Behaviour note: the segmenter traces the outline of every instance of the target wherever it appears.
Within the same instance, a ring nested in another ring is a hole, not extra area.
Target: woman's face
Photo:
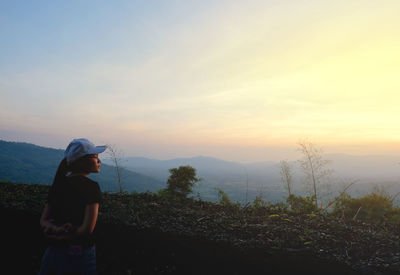
[[[98,173],[100,172],[101,160],[98,158],[98,154],[94,154],[92,155],[88,155],[83,158],[87,159],[87,165],[88,171],[86,172],[93,173]]]
[[[86,174],[93,173],[99,173],[100,171],[101,160],[98,158],[98,154],[92,154],[90,155],[86,155],[73,162],[70,166],[70,171],[73,173],[82,173]]]

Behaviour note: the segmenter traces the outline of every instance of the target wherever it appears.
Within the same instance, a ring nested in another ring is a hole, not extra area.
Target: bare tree
[[[248,177],[248,173],[246,167],[244,167],[245,172],[246,176],[246,187],[245,202],[247,205],[248,201],[248,190],[249,184],[248,186],[249,182]]]
[[[267,203],[263,198],[265,191],[266,191],[264,186],[260,186],[257,190],[257,194],[254,200],[253,201],[253,206],[258,207],[264,207],[268,204]]]
[[[112,144],[107,144],[108,148],[107,153],[114,165],[116,170],[116,177],[117,183],[116,181],[118,188],[120,194],[121,192],[122,194],[124,185],[123,183],[121,173],[122,168],[121,164],[122,160],[122,151],[117,148],[116,145]]]
[[[284,187],[288,192],[288,196],[291,196],[293,182],[292,179],[292,173],[290,165],[287,160],[284,160],[280,162],[280,172],[282,181],[284,185]]]
[[[298,142],[300,152],[303,154],[303,158],[299,160],[300,165],[306,177],[306,183],[310,184],[312,188],[312,195],[315,196],[315,203],[318,208],[319,187],[323,183],[323,179],[334,171],[326,168],[326,166],[330,161],[323,159],[323,153],[322,149],[316,146],[312,142],[305,140],[303,140]]]

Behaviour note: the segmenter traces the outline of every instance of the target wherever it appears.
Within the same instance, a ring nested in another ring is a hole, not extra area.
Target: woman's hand
[[[43,227],[43,231],[45,235],[50,235],[55,234],[56,230],[57,230],[57,226],[53,224],[53,220],[50,220],[44,224]]]
[[[75,234],[76,229],[77,228],[70,223],[66,223],[60,226],[57,226],[53,224],[46,225],[43,230],[46,237],[50,239],[62,240],[69,239],[73,238]]]
[[[75,234],[65,234],[61,235],[50,235],[46,236],[50,239],[55,240],[70,240],[75,238]]]
[[[60,235],[67,234],[71,233],[73,231],[74,227],[71,223],[66,223],[58,227],[56,227],[55,231],[56,235]]]

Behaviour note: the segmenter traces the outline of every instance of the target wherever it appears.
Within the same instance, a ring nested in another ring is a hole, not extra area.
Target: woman
[[[39,275],[50,274],[77,273],[80,274],[96,274],[96,258],[93,231],[95,227],[98,215],[99,204],[101,199],[101,192],[98,183],[88,178],[89,173],[99,173],[101,162],[97,155],[107,150],[107,146],[96,146],[87,139],[74,139],[67,147],[64,154],[65,158],[61,161],[52,185],[49,190],[48,199],[44,209],[40,220],[40,224],[46,237],[47,237],[49,245],[44,254]]]

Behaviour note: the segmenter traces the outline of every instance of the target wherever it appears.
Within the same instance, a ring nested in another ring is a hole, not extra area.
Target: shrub
[[[231,201],[229,197],[223,190],[219,188],[215,188],[217,192],[219,200],[219,203],[223,205],[230,205],[231,203]]]
[[[385,218],[386,219],[399,220],[400,215],[400,211],[393,208],[393,205],[390,196],[384,193],[371,192],[371,193],[359,198],[353,198],[348,195],[344,196],[338,200],[334,208],[333,213],[335,215],[340,216],[346,219],[351,219],[355,218],[364,221],[375,222],[380,221]]]
[[[315,203],[316,199],[315,195],[311,196],[305,196],[307,197],[297,196],[292,194],[288,196],[286,200],[290,207],[293,212],[300,213],[309,213],[316,212],[319,210],[318,209]]]
[[[267,202],[260,197],[262,196],[256,196],[254,200],[253,201],[253,207],[256,208],[265,208],[267,206]]]
[[[192,188],[196,182],[200,181],[200,179],[196,177],[196,169],[190,166],[179,166],[181,167],[169,169],[170,175],[167,182],[167,192],[179,198],[186,198],[188,194],[192,193]]]

